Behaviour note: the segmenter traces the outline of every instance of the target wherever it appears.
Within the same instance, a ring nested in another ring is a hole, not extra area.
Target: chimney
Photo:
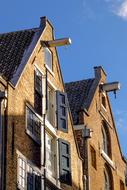
[[[101,67],[103,66],[98,66],[94,67],[95,78],[97,79],[101,79],[103,83],[104,82],[106,81],[106,76],[107,76],[103,68]]]
[[[47,17],[45,15],[44,17],[40,17],[40,27],[41,29],[44,28],[45,24],[46,26]]]

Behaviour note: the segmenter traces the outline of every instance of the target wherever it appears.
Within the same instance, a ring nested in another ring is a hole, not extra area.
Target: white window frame
[[[56,179],[57,175],[56,168],[57,168],[57,160],[56,156],[57,152],[57,141],[56,137],[52,135],[47,131],[46,132],[46,137],[47,135],[50,140],[51,138],[51,147],[50,148],[54,147],[53,148],[53,152],[55,156],[55,159],[53,160],[56,160],[56,162],[54,166],[54,171],[53,171],[55,173],[51,174],[53,172],[50,170],[47,168],[47,172],[50,176]],[[49,151],[47,147],[47,143],[46,146],[46,153],[47,153],[47,149],[50,155],[51,152],[52,154],[52,149],[50,153],[50,149]],[[49,161],[46,157],[46,161],[48,162]],[[45,155],[47,156],[47,154]],[[47,167],[47,165],[45,166]]]
[[[52,135],[54,139],[55,137],[56,143],[56,163],[57,161],[56,166],[57,166],[56,171],[56,178],[54,178],[50,175],[49,174],[47,170],[46,172],[46,176],[55,186],[60,187],[59,176],[59,153],[58,149],[59,151],[58,147],[59,149],[58,144],[58,137],[56,131],[57,133],[57,129],[55,128],[46,120],[45,123],[45,130]],[[41,123],[43,123],[43,119],[40,115],[36,113],[32,107],[27,103],[26,106],[27,107],[31,110],[32,110],[33,113],[40,119]],[[27,125],[26,127],[26,133],[32,137],[31,138],[34,140],[38,143],[38,141],[35,136],[32,136],[31,135],[28,129],[27,130]],[[42,141],[41,146],[43,146],[43,142]],[[26,121],[27,119],[27,114],[26,116]],[[27,122],[25,123],[27,124]],[[43,127],[42,125],[41,127]]]
[[[56,93],[57,87],[48,79],[47,78],[48,83],[48,87],[49,85],[54,91],[54,110],[55,114],[54,112],[55,116],[55,120],[54,124],[55,122],[54,126],[49,122],[47,116],[46,117],[46,124],[49,129],[53,132],[54,131],[55,136],[56,134],[56,130],[57,132],[56,125],[56,105],[57,107],[56,102]]]
[[[104,171],[104,190],[111,190],[112,186],[112,184],[111,175],[110,177],[108,170],[107,172],[107,168],[105,168]]]
[[[105,102],[106,104],[106,96],[105,92],[102,92],[101,101],[101,107],[105,110],[103,111],[107,112],[107,108],[102,104],[102,97],[104,97],[105,98]]]
[[[44,47],[44,59],[45,65],[49,72],[54,76],[53,69],[53,56],[52,52],[48,47]],[[50,67],[47,63],[46,56],[47,51],[50,55],[51,61],[51,65]]]
[[[34,110],[29,104],[26,104],[26,133],[35,141],[40,145],[41,143],[41,129],[43,120]],[[40,139],[39,139],[28,129],[27,116],[27,109],[28,109],[37,117],[41,124],[40,127]]]
[[[46,124],[46,132],[54,139],[56,147],[55,145],[56,162],[56,169],[55,173],[56,171],[56,176],[54,177],[50,174],[50,170],[49,172],[47,168],[46,169],[46,178],[50,180],[54,185],[60,188],[59,175],[59,151],[58,147],[59,149],[58,144],[58,136],[56,135],[56,131],[50,130],[52,127],[52,125],[50,129],[48,125],[48,128]]]
[[[104,161],[108,161],[106,162],[115,170],[116,169],[115,164],[106,153],[102,150],[101,149],[101,153],[102,157],[106,160]]]
[[[26,190],[27,188],[27,176],[28,168],[31,167],[33,171],[33,174],[35,174],[41,176],[41,171],[29,160],[18,150],[16,150],[17,156],[17,187],[21,190]],[[25,176],[26,174],[25,183],[25,187],[22,187],[19,183],[19,177],[20,179],[19,174],[19,159],[24,160],[22,161],[26,164],[25,169]],[[33,175],[33,186],[33,190],[35,189],[35,175]]]
[[[44,85],[42,83],[42,79],[43,75],[41,71],[40,72],[40,68],[39,70],[36,66],[34,70],[36,74],[36,76],[40,77],[41,77],[41,85]],[[43,86],[40,87],[42,88],[36,91],[41,95],[42,95],[43,91]],[[36,90],[36,85],[35,88]],[[41,89],[41,93],[40,91]],[[40,75],[41,76],[39,76],[39,75]]]
[[[103,150],[108,156],[108,135],[106,131],[104,126],[102,126],[102,132],[103,146]]]
[[[52,111],[54,111],[53,116],[54,116],[53,123],[51,122],[50,121],[48,117],[48,113],[49,109],[47,112],[46,116],[46,120],[55,128],[56,128],[56,92],[52,85],[48,82],[48,84],[47,89],[48,87],[47,91],[49,91],[49,88],[53,93],[53,97],[54,95],[53,100],[53,105],[54,107]],[[48,98],[48,102],[49,104],[49,96]],[[48,106],[49,106],[50,105],[48,105]]]

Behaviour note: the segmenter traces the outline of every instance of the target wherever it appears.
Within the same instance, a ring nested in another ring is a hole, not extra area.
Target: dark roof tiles
[[[25,51],[26,51],[32,40],[35,33],[36,29],[28,29],[30,30],[25,30],[14,32],[0,34],[0,75],[1,75],[8,80],[10,80],[21,62],[22,59]]]
[[[78,112],[81,111],[82,107],[84,104],[84,102],[87,103],[87,99],[89,92],[90,89],[92,84],[93,84],[94,79],[89,79],[85,80],[78,81],[67,83],[65,84],[65,88],[67,93],[68,98],[71,111],[73,120],[73,123],[76,124],[78,123]]]

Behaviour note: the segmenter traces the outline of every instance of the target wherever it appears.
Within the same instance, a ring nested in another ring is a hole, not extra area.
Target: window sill
[[[35,137],[27,128],[26,131],[27,135],[29,135],[37,144],[41,145],[41,139],[40,141],[37,137],[36,139],[36,135]]]
[[[102,150],[101,149],[101,154],[104,159],[108,162],[111,167],[115,170],[116,168],[114,163],[106,153]]]
[[[53,71],[46,65],[45,66],[49,72],[53,77],[55,76]]]
[[[102,103],[101,105],[102,109],[106,112],[107,112],[107,110],[103,105]]]
[[[53,135],[57,137],[56,130],[57,132],[56,128],[53,127],[47,119],[46,118],[45,123],[47,128]]]

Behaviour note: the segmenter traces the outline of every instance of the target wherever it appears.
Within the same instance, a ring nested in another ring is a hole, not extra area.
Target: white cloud
[[[126,21],[127,21],[127,0],[94,0],[93,3],[94,1],[93,5],[96,1],[96,3],[104,2],[105,4],[106,9],[110,11],[117,16],[120,17]],[[99,10],[97,13],[97,9],[96,11],[94,6],[91,6],[90,0],[82,0],[83,4],[82,3],[83,7],[83,12],[84,10],[83,14],[85,18],[94,19],[98,16],[99,12]]]
[[[111,9],[112,12],[116,15],[127,21],[127,0],[103,0],[110,5]]]
[[[116,12],[117,15],[126,20],[127,20],[127,0],[124,0],[117,9]]]

